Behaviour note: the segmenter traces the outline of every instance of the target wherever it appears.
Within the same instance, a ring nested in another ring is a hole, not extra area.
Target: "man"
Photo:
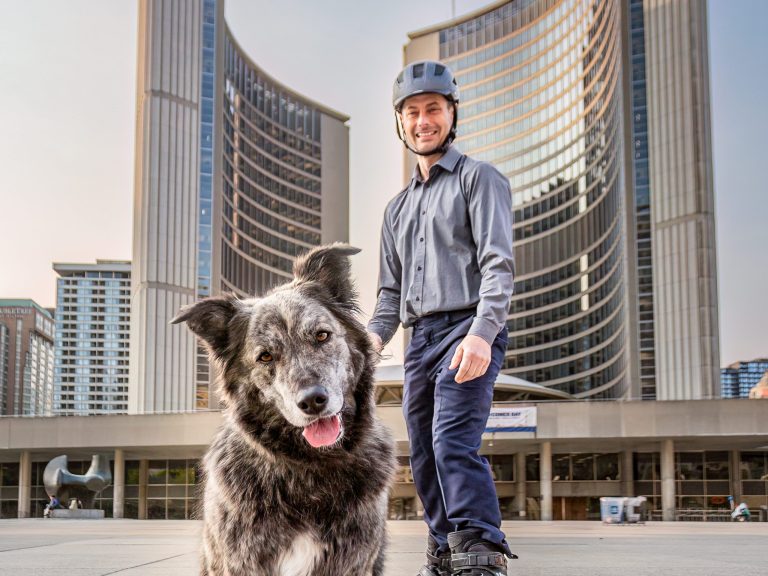
[[[500,530],[500,509],[489,467],[478,451],[491,406],[494,382],[499,372],[507,345],[506,317],[513,288],[513,269],[511,195],[508,180],[489,163],[474,161],[451,146],[456,134],[459,92],[451,70],[439,62],[427,61],[408,65],[395,80],[393,99],[398,135],[408,149],[417,155],[418,165],[408,186],[387,205],[382,229],[380,271],[377,307],[367,329],[378,351],[392,338],[400,323],[414,330],[406,353],[403,407],[410,440],[413,477],[429,529],[426,563],[419,576],[494,576],[506,574],[506,555],[513,557]]]

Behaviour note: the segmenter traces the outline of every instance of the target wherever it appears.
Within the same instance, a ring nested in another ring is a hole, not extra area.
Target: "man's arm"
[[[380,249],[380,266],[376,308],[367,328],[369,332],[375,335],[372,340],[379,350],[391,340],[400,323],[400,308],[402,267],[396,248],[389,218],[389,211],[386,212],[382,226]],[[376,337],[380,339],[376,343]]]
[[[490,165],[481,163],[470,177],[466,186],[469,214],[473,236],[477,249],[477,259],[481,274],[480,297],[475,318],[467,335],[457,349],[450,366],[451,370],[459,365],[455,380],[459,383],[484,375],[490,363],[492,343],[506,322],[509,304],[514,288],[514,269],[511,191],[507,178]]]

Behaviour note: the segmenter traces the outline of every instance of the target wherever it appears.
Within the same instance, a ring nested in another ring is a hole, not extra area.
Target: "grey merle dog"
[[[206,299],[181,310],[173,323],[184,322],[204,342],[219,371],[218,387],[224,406],[224,423],[204,460],[203,553],[201,574],[207,576],[381,576],[383,571],[388,493],[394,468],[394,449],[390,434],[375,416],[373,389],[376,355],[357,316],[356,292],[351,281],[348,256],[360,251],[346,245],[338,244],[316,248],[295,261],[294,280],[259,298],[240,300],[232,296]]]

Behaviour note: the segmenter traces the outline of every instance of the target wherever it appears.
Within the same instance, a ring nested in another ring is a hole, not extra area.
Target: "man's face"
[[[454,111],[452,106],[444,96],[434,93],[427,93],[412,96],[406,99],[400,113],[406,138],[411,147],[420,152],[427,152],[440,146],[447,136],[452,128]]]

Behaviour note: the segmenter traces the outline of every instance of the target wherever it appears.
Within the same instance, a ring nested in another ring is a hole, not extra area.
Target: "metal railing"
[[[708,522],[732,522],[730,510],[724,509],[676,509],[675,514],[675,521]],[[652,510],[650,513],[650,521],[663,521],[663,510]]]

